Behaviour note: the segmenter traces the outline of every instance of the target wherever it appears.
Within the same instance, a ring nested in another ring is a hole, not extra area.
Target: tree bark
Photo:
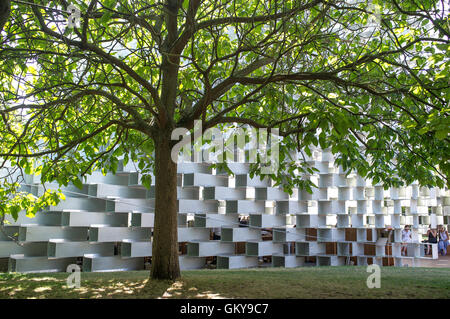
[[[10,15],[10,11],[11,7],[10,0],[0,0],[0,32],[2,31],[4,26],[8,20]]]
[[[170,130],[165,130],[165,132],[161,132],[155,136],[155,167],[154,171],[155,179],[155,213],[152,254],[151,278],[158,279],[174,280],[180,277],[180,271],[178,255],[178,227],[177,216],[178,212],[177,197],[177,164],[171,158],[171,152],[172,144]]]

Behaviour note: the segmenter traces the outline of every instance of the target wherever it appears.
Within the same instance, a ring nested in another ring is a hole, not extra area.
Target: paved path
[[[440,256],[440,254],[438,259],[422,259],[420,260],[420,264],[415,266],[422,267],[430,267],[443,268],[445,267],[450,268],[450,254],[449,254],[445,256]],[[412,267],[412,260],[405,259],[403,262],[404,265],[409,265],[407,266]]]
[[[439,256],[439,258],[437,259],[431,260],[433,259],[427,260],[422,260],[421,263],[421,267],[450,267],[450,255],[445,255],[447,256]]]

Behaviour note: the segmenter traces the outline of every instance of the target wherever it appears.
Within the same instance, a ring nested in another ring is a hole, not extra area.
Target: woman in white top
[[[449,236],[448,232],[443,225],[439,225],[439,236],[438,249],[442,256],[445,256],[447,253],[447,247],[449,243]]]
[[[403,256],[406,256],[407,254],[407,244],[411,242],[412,240],[412,233],[409,225],[405,225],[404,230],[402,230],[402,245],[401,252]]]

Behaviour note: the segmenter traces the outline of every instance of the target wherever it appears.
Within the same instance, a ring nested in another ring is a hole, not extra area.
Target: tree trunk
[[[4,26],[8,20],[9,19],[11,6],[10,0],[0,0],[0,32],[2,32]]]
[[[154,171],[155,179],[155,214],[152,251],[151,279],[165,279],[174,280],[180,277],[180,271],[178,255],[178,248],[177,217],[178,212],[177,197],[177,164],[171,158],[171,154],[172,142],[170,138],[170,133],[167,129],[167,132],[161,132],[154,138],[155,144],[155,167]]]

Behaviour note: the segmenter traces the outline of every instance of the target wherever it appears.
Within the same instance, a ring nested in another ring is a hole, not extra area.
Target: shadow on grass
[[[214,271],[210,270],[184,271],[180,279],[174,282],[151,280],[148,272],[81,273],[81,288],[68,288],[66,283],[69,273],[37,274],[0,274],[0,298],[54,298],[58,299],[69,298],[145,298],[158,299],[181,298],[282,298],[318,298],[322,299],[337,298],[450,298],[450,269],[440,268],[383,268],[381,274],[381,289],[368,289],[366,282],[368,275],[366,267],[329,267],[309,269],[305,268],[291,269],[270,269]]]
[[[182,278],[174,282],[170,282],[164,281],[164,282],[169,284],[165,291],[156,298],[161,299],[176,299],[178,298],[195,299],[199,298],[204,299],[221,299],[226,298],[219,293],[206,289],[200,289],[194,285],[187,283],[185,279]],[[153,280],[148,280],[142,292],[144,294],[149,297],[153,292],[161,286],[161,281]]]
[[[15,298],[43,299],[56,298],[56,299],[79,298],[156,298],[161,297],[164,293],[173,283],[165,281],[151,281],[148,279],[134,279],[128,280],[109,278],[105,277],[100,279],[90,278],[83,279],[83,273],[81,276],[80,288],[68,288],[66,280],[69,274],[50,274],[47,276],[35,276],[12,273],[0,274],[0,298],[4,299]],[[145,289],[145,293],[141,292]]]
[[[0,275],[0,299],[77,299],[82,298],[91,299],[103,298],[107,299],[112,298],[132,298],[161,299],[184,298],[224,298],[221,294],[207,289],[200,289],[195,287],[195,283],[187,284],[183,278],[174,282],[165,280],[152,280],[148,278],[138,278],[134,279],[114,278],[114,274],[108,277],[107,274],[103,274],[99,279],[89,275],[85,276],[81,275],[81,282],[79,288],[68,288],[66,281],[68,274],[32,274],[5,273]]]

